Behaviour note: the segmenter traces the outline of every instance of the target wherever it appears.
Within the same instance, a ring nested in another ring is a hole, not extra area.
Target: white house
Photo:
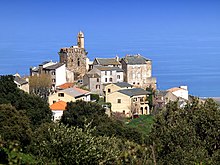
[[[55,122],[60,120],[63,114],[63,111],[67,110],[66,109],[66,107],[67,103],[63,101],[59,101],[57,102],[56,102],[50,106],[51,112],[52,110],[52,120]]]
[[[179,86],[181,87],[176,87],[168,89],[167,91],[171,92],[176,96],[182,98],[186,100],[188,100],[188,91],[187,86]]]

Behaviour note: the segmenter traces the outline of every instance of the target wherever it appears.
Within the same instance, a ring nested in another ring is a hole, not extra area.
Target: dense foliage
[[[159,164],[212,164],[219,164],[220,160],[220,110],[216,103],[213,100],[209,99],[202,104],[198,104],[198,100],[194,100],[191,104],[189,104],[183,109],[179,109],[176,102],[168,104],[166,110],[161,113],[156,117],[156,121],[151,132],[150,137],[152,141],[151,145],[155,147],[154,148],[156,153],[156,159]]]
[[[134,128],[129,127],[122,122],[123,121],[116,120],[113,118],[108,117],[105,113],[105,109],[100,105],[92,102],[77,101],[75,102],[71,102],[67,104],[66,112],[65,110],[61,121],[61,122],[65,124],[66,125],[73,126],[77,126],[81,128],[86,124],[91,122],[91,126],[96,128],[96,129],[93,133],[93,134],[98,135],[105,136],[103,135],[110,136],[116,136],[125,139],[133,141],[141,144],[143,141],[143,134],[138,131]]]

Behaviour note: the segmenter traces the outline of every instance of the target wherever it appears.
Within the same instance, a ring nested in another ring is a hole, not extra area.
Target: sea
[[[89,59],[92,60],[96,57],[103,58],[109,58],[117,56],[122,57],[128,54],[140,54],[143,56],[152,60],[153,77],[157,77],[157,85],[158,89],[163,90],[184,85],[188,86],[189,93],[192,95],[202,97],[220,97],[220,34],[202,35],[183,35],[163,34],[131,35],[131,36],[124,34],[113,37],[111,34],[100,35],[92,34],[85,34],[85,47],[88,52]],[[0,38],[0,74],[2,75],[18,73],[22,75],[29,75],[29,67],[36,66],[45,61],[59,61],[59,57],[58,52],[61,47],[68,47],[76,44],[76,39],[75,35],[69,36],[56,35],[58,36],[43,37],[37,36],[23,37],[4,39]]]

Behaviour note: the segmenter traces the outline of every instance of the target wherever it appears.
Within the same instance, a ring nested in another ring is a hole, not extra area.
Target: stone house
[[[132,88],[130,89],[124,89],[116,91],[107,95],[106,96],[106,102],[110,102],[111,104],[111,108],[112,112],[117,112],[122,113],[129,117],[135,114],[141,115],[150,114],[149,106],[147,101],[146,100],[148,94],[149,96],[149,92],[141,88]]]
[[[21,78],[19,74],[15,74],[14,77],[14,82],[17,86],[18,88],[28,93],[29,93],[29,83],[28,79],[25,79]]]
[[[69,102],[71,101],[76,102],[74,101],[79,100],[90,101],[90,92],[76,87],[74,86],[75,87],[64,89],[65,90],[60,90],[53,94],[48,97],[49,105],[51,105],[56,102],[60,101]]]
[[[73,72],[74,72],[74,79],[77,80],[82,79],[82,78],[88,70],[89,60],[87,57],[88,52],[86,52],[84,44],[84,33],[80,31],[78,34],[77,39],[77,44],[76,46],[66,47],[61,48],[58,54],[59,54],[60,59],[60,63],[65,63],[67,69]]]
[[[94,68],[85,75],[84,74],[83,81],[83,85],[87,87],[92,93],[97,93],[95,94],[103,95],[104,84],[112,83],[123,82],[123,71],[121,68],[115,67],[97,66],[94,67]]]
[[[66,109],[67,103],[63,101],[59,101],[57,102],[56,102],[51,105],[50,104],[50,108],[52,112],[52,120],[55,122],[60,120],[63,114],[63,111],[67,110]]]
[[[147,59],[142,56],[138,54],[136,55],[127,55],[123,58],[121,60],[122,68],[124,71],[124,81],[125,81],[131,84],[136,87],[138,87],[145,88],[150,86],[155,89],[156,89],[156,78],[152,77],[152,61],[149,59]]]

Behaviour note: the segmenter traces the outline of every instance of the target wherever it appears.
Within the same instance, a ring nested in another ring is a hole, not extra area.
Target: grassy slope
[[[148,115],[142,115],[138,118],[134,119],[129,122],[128,126],[132,127],[137,129],[145,135],[148,135],[154,122],[154,116]]]

